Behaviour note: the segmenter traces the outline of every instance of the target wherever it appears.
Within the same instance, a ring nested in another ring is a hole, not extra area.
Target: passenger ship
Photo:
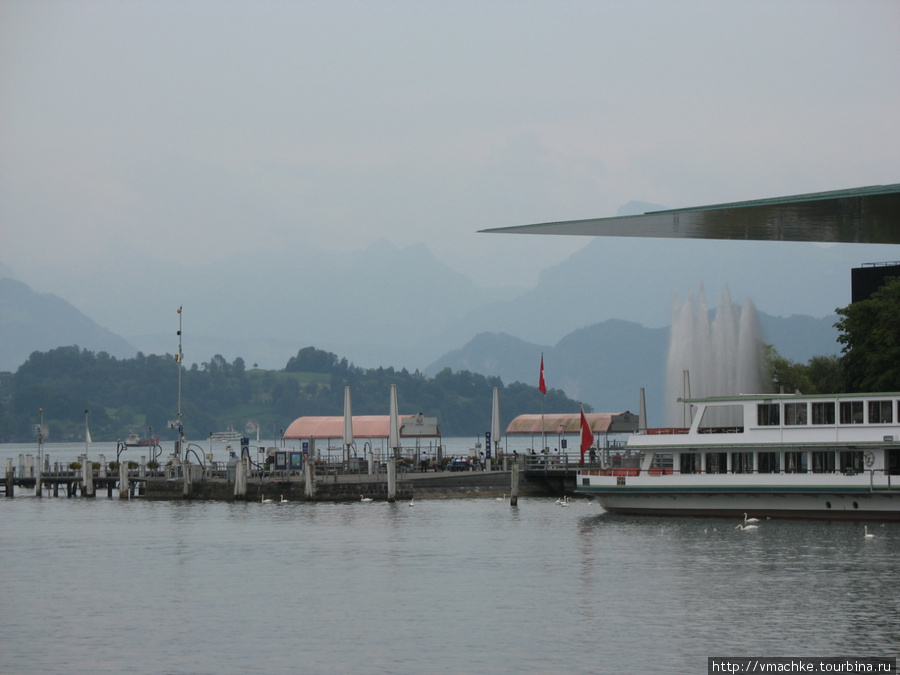
[[[633,466],[603,464],[601,468],[583,466],[577,473],[576,492],[595,497],[607,511],[615,513],[689,516],[734,516],[842,519],[900,519],[900,393],[825,396],[767,395],[679,399],[691,408],[691,427],[641,430],[630,437],[625,447],[626,459],[631,458]]]

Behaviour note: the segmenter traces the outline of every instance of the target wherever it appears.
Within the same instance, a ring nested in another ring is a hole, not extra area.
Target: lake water
[[[407,503],[283,504],[186,502],[35,497],[20,489],[14,499],[0,499],[0,673],[15,673],[459,673],[624,673],[629,672],[706,673],[707,656],[896,656],[900,638],[900,524],[867,523],[876,538],[863,539],[863,523],[764,521],[756,532],[740,532],[726,519],[667,519],[609,516],[595,503],[578,499],[561,509],[553,499],[520,499],[517,507],[492,499],[417,500],[412,508]]]

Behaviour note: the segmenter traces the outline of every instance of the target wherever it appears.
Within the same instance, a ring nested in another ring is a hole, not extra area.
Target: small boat
[[[745,516],[858,520],[884,519],[900,520],[900,393],[804,396],[799,394],[763,395],[679,399],[692,408],[691,425],[687,428],[647,429],[630,436],[625,447],[635,465],[578,469],[576,476],[576,491],[595,498],[605,510],[614,513],[683,516]]]
[[[147,438],[141,438],[138,434],[132,433],[125,439],[124,444],[129,447],[142,447],[158,445],[160,439],[159,435],[152,436]]]

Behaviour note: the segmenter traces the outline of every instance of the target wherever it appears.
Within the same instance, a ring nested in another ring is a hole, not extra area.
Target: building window
[[[870,401],[868,403],[869,424],[888,424],[892,423],[892,402],[888,400]]]
[[[758,426],[776,426],[780,425],[780,409],[778,403],[763,403],[757,405],[758,417]]]
[[[812,424],[817,425],[833,425],[835,422],[835,407],[834,402],[814,402],[812,405]]]
[[[863,417],[863,401],[844,401],[840,403],[840,424],[862,424],[864,420]]]
[[[784,409],[785,425],[807,425],[807,404],[805,403],[784,403]]]

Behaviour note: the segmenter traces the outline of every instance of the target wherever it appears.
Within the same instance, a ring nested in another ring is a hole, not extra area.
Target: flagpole
[[[541,411],[542,440],[541,453],[543,453],[546,447],[546,441],[545,437],[546,435],[544,415],[544,405],[546,394],[546,386],[544,376],[544,365],[543,354],[542,352],[540,366],[539,389],[542,392]]]

